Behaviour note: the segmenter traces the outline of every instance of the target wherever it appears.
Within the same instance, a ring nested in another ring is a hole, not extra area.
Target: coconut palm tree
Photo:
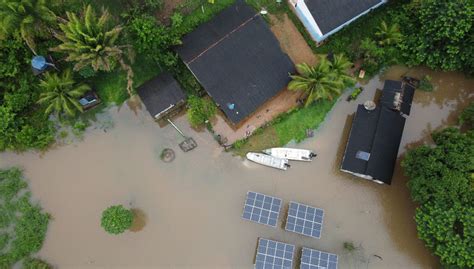
[[[339,95],[344,87],[344,83],[339,79],[338,79],[333,70],[331,70],[331,63],[325,58],[321,58],[320,62],[314,66],[310,66],[304,63],[297,65],[297,68],[299,75],[291,75],[292,80],[288,86],[288,90],[300,90],[306,93],[307,97],[305,105],[306,106],[319,99],[327,99],[332,100],[335,96]]]
[[[379,41],[379,45],[384,46],[388,46],[393,45],[399,43],[402,39],[402,34],[401,34],[399,29],[399,25],[395,23],[390,26],[388,26],[386,22],[382,21],[380,26],[378,27],[378,31],[374,34],[378,37]]]
[[[60,76],[56,73],[46,73],[44,79],[39,83],[43,91],[40,96],[38,103],[46,106],[45,113],[48,115],[54,112],[58,115],[65,114],[72,116],[78,111],[83,111],[82,107],[78,101],[81,96],[91,88],[87,85],[83,84],[76,84],[73,79],[71,70],[67,68]]]
[[[348,71],[352,65],[352,63],[342,54],[337,54],[339,55],[335,55],[333,60],[331,64],[331,69],[337,80],[341,80],[343,83],[345,87],[350,87],[354,85],[356,81],[353,76],[349,75]]]
[[[20,34],[21,37],[26,43],[31,50],[36,55],[34,37],[45,37],[49,36],[48,27],[56,21],[56,17],[51,9],[51,1],[45,0],[0,0],[0,38],[5,38],[13,34]]]
[[[84,8],[83,16],[78,17],[75,13],[66,12],[67,17],[67,21],[58,25],[63,32],[54,34],[63,43],[52,49],[54,51],[63,52],[68,54],[66,61],[75,62],[74,70],[77,71],[87,67],[91,67],[96,71],[112,71],[119,64],[127,73],[128,84],[127,88],[131,96],[133,73],[132,68],[124,61],[126,56],[131,63],[133,54],[129,45],[118,45],[117,42],[123,29],[120,25],[112,25],[110,13],[104,8],[101,15],[97,16],[90,4]]]

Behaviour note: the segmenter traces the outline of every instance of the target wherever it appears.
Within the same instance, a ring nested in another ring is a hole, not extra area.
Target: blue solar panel
[[[290,244],[280,242],[262,238],[260,238],[258,243],[257,254],[255,264],[255,269],[292,269],[295,246]]]
[[[277,226],[278,218],[282,203],[281,199],[259,193],[249,191],[245,202],[244,209],[242,217],[247,220],[275,227]]]
[[[295,202],[290,202],[288,215],[286,223],[285,230],[297,233],[316,238],[320,238],[321,236],[322,227],[324,212],[322,209],[316,208],[306,205]]]
[[[324,268],[331,269],[337,269],[338,263],[338,256],[335,254],[325,252],[304,247],[303,247],[300,266],[300,269],[320,269]]]

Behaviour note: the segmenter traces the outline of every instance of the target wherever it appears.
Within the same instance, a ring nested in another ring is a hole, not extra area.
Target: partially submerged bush
[[[465,125],[464,124],[469,127],[474,127],[474,102],[472,102],[461,114],[459,118],[459,122],[461,125]]]
[[[434,88],[431,82],[432,80],[432,78],[428,75],[424,75],[421,80],[418,88],[421,90],[429,92],[433,91]]]
[[[134,217],[132,211],[123,207],[122,205],[114,205],[116,206],[111,206],[105,210],[102,215],[101,221],[101,225],[104,229],[106,231],[111,234],[119,234],[130,228],[133,222]]]

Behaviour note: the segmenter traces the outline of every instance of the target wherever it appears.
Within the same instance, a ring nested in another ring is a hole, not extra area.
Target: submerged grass
[[[42,210],[41,207],[31,202],[31,194],[21,172],[17,167],[5,170],[0,170],[0,210],[1,214],[0,239],[0,268],[13,268],[16,263],[26,258],[39,251],[43,243],[46,233],[49,220],[49,215]]]
[[[282,114],[275,119],[267,126],[255,131],[251,137],[235,142],[233,146],[233,152],[238,155],[243,156],[250,151],[260,151],[265,148],[281,146],[285,145],[293,140],[300,142],[306,138],[306,131],[309,129],[317,129],[324,120],[327,114],[332,108],[336,102],[336,100],[331,101],[327,100],[322,100],[314,103],[310,106],[298,109]]]

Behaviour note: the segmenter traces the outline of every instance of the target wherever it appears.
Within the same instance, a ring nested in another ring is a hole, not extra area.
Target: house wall
[[[343,24],[328,33],[323,34],[320,29],[309,10],[304,0],[289,0],[289,2],[294,9],[295,12],[313,39],[318,43],[322,42],[325,39],[331,35],[337,32],[343,28],[367,13],[376,8],[387,2],[387,0],[383,0],[372,8],[365,11]]]

